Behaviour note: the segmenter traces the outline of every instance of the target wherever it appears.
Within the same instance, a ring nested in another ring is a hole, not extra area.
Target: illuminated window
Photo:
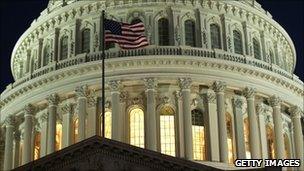
[[[109,139],[111,138],[111,133],[112,123],[112,119],[111,115],[112,115],[111,111],[106,111],[105,114],[105,137]],[[100,123],[101,121],[100,125],[101,127],[100,131],[101,129],[101,135],[102,133],[102,113],[100,117]]]
[[[82,42],[81,51],[82,53],[86,53],[90,52],[90,29],[84,29],[82,32],[82,39],[81,44]]]
[[[195,30],[195,22],[191,20],[187,20],[186,22],[185,20],[184,26],[185,24],[184,28],[185,26],[185,44],[188,46],[195,47],[196,45],[196,41],[195,37],[196,39]]]
[[[44,47],[43,56],[43,66],[49,65],[47,64],[50,62],[51,58],[51,49],[49,44],[48,44]]]
[[[233,143],[233,139],[232,124],[232,119],[229,113],[226,113],[226,117],[227,131],[227,136],[228,152],[228,161],[229,163],[233,163],[234,161]]]
[[[243,54],[243,47],[242,40],[242,36],[240,32],[236,30],[234,30],[233,33],[234,46],[234,50],[236,54]]]
[[[169,23],[168,19],[164,18],[162,18],[158,20],[158,27],[159,41],[159,45],[162,46],[168,46],[169,44]]]
[[[274,137],[273,128],[271,126],[267,125],[266,127],[267,137],[268,153],[268,158],[271,159],[275,159],[275,155],[274,142]]]
[[[34,150],[34,160],[36,160],[40,158],[41,144],[41,133],[39,132],[38,131],[35,135]]]
[[[192,124],[193,142],[193,149],[194,159],[197,160],[205,160],[205,140],[204,129],[203,114],[202,112],[196,109],[195,109],[191,111],[192,115]]]
[[[211,39],[211,46],[212,48],[221,49],[221,38],[220,27],[216,24],[212,24],[210,25]]]
[[[253,38],[253,43],[254,57],[257,59],[261,59],[260,45],[259,41],[255,38]]]
[[[73,142],[76,143],[78,142],[78,138],[79,132],[78,131],[79,125],[78,118],[76,118],[73,123]]]
[[[285,151],[284,155],[285,159],[290,159],[291,158],[289,148],[290,146],[289,139],[286,133],[284,135],[284,143]]]
[[[144,113],[142,109],[138,108],[135,108],[130,111],[129,122],[130,120],[130,144],[136,146],[144,148]]]
[[[56,126],[56,151],[60,150],[62,147],[62,124],[61,123],[57,123]]]
[[[64,36],[61,38],[60,47],[60,60],[62,60],[67,59],[68,55],[68,36]]]
[[[244,123],[243,127],[244,131],[244,137],[245,143],[246,157],[247,159],[251,159],[250,145],[248,144],[250,143],[249,140],[249,128],[248,117],[244,119]]]
[[[161,148],[161,152],[168,155],[175,156],[175,135],[174,116],[174,110],[169,106],[165,106],[161,108],[160,115],[160,134]]]

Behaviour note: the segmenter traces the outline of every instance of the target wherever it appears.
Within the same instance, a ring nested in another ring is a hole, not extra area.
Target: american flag
[[[145,27],[144,29],[144,24],[141,22],[135,24],[131,24],[119,22],[112,20],[105,19],[104,21],[105,33],[105,42],[111,42],[118,43],[121,48],[124,49],[134,49],[146,46],[148,45],[147,37],[144,35]]]

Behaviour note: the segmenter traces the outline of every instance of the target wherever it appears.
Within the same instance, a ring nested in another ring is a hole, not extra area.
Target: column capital
[[[216,93],[220,92],[224,92],[226,88],[227,87],[226,82],[220,81],[216,81],[212,84],[212,88]]]
[[[20,141],[21,137],[21,132],[18,130],[16,130],[14,134],[14,137],[15,141]]]
[[[30,116],[28,115],[33,115],[33,114],[35,111],[35,107],[31,104],[27,104],[24,108],[24,110],[25,114],[23,115],[28,116],[26,115]]]
[[[6,117],[6,118],[4,122],[5,126],[8,127],[14,127],[15,123],[15,119],[14,116],[10,116]]]
[[[215,91],[209,90],[208,91],[202,94],[200,94],[200,95],[204,102],[209,103],[216,103],[216,96],[214,92]]]
[[[192,81],[192,79],[190,78],[179,78],[178,81],[179,85],[182,90],[190,89]]]
[[[109,85],[111,92],[119,92],[119,91],[121,87],[121,81],[119,80],[111,80],[113,81],[109,81],[108,85]]]
[[[278,96],[274,95],[270,97],[269,102],[272,107],[280,106],[280,105],[282,101]]]
[[[242,96],[235,96],[233,99],[233,105],[237,108],[242,108],[244,104],[244,102],[243,98],[240,97]]]
[[[58,105],[59,100],[59,96],[55,93],[51,94],[47,97],[48,104],[51,105],[55,106]]]
[[[290,114],[291,112],[291,117],[294,118],[301,118],[302,116],[301,117],[302,113],[301,110],[299,106],[292,106],[289,110]]]
[[[254,97],[256,93],[256,89],[255,88],[247,87],[243,90],[243,94],[247,99],[251,98],[255,98]]]
[[[73,113],[73,109],[75,104],[71,103],[68,103],[64,104],[61,108],[62,112],[63,110],[63,115],[66,114],[72,114]]]
[[[87,97],[89,93],[88,90],[88,86],[86,85],[80,85],[82,86],[77,86],[75,89],[76,96],[79,98],[80,97]]]
[[[89,107],[93,107],[97,105],[98,99],[98,97],[96,96],[90,96],[88,99],[88,105]]]
[[[128,92],[126,91],[122,91],[120,94],[120,102],[122,103],[126,101],[128,97]]]
[[[149,77],[151,78],[146,78],[142,79],[144,80],[145,87],[147,92],[148,89],[149,90],[155,90],[157,88],[158,82],[156,78]]]

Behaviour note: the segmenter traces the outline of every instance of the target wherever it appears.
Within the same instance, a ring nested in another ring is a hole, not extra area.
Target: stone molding
[[[223,93],[226,89],[227,85],[226,82],[220,81],[215,81],[212,86],[212,89],[217,93]]]

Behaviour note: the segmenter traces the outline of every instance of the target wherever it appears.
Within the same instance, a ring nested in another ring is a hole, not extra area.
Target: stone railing
[[[210,58],[224,60],[244,64],[270,71],[292,80],[296,82],[301,85],[303,84],[301,80],[299,80],[297,76],[289,73],[275,65],[273,65],[263,61],[252,58],[254,57],[228,53],[228,52],[216,49],[214,50],[210,50],[206,49],[189,47],[165,46],[151,46],[141,49],[129,50],[125,51],[125,50],[113,49],[106,51],[105,56],[106,59],[125,57],[140,56],[167,55],[179,57],[180,56],[192,56],[197,57],[202,59],[206,58]],[[24,76],[16,81],[12,86],[7,86],[11,89],[29,80],[46,74],[53,71],[88,62],[99,61],[103,58],[101,52],[95,52],[97,53],[83,54],[79,54],[74,57],[67,59],[54,63],[54,62],[31,73]]]

